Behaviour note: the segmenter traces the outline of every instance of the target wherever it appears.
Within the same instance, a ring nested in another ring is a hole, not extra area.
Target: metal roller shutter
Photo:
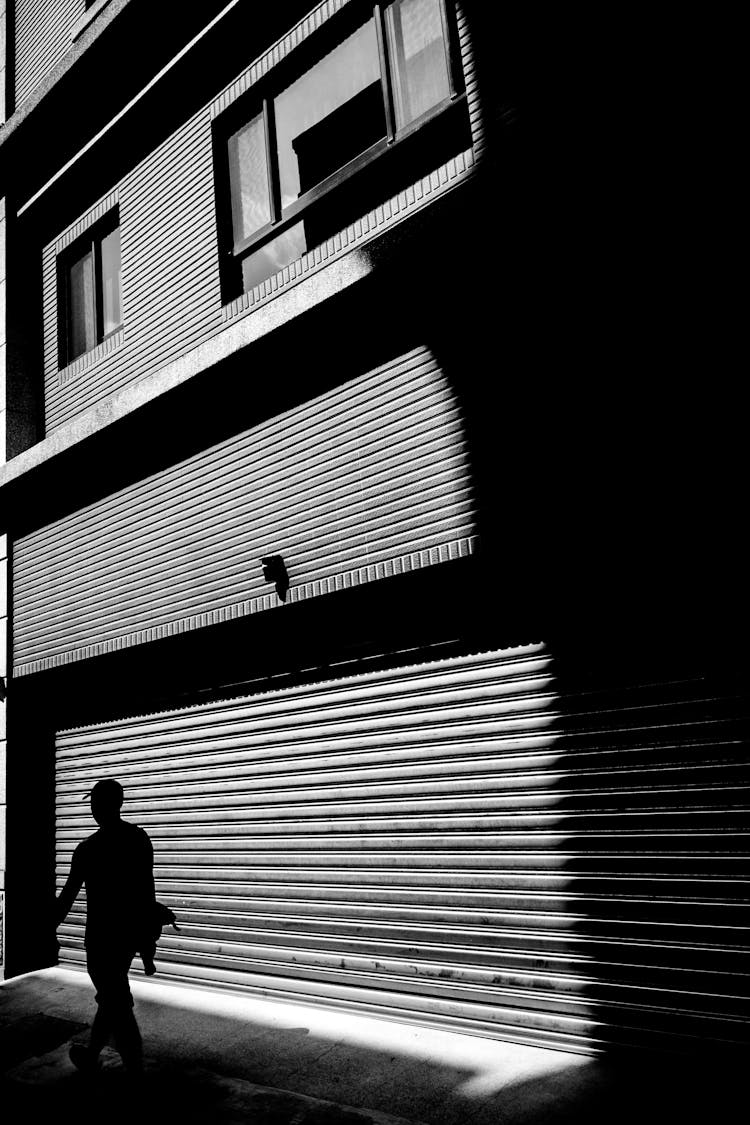
[[[560,688],[554,660],[542,644],[369,673],[235,700],[59,733],[57,744],[57,875],[63,880],[73,848],[93,827],[81,796],[100,777],[117,776],[126,788],[125,816],[147,828],[156,852],[157,895],[178,911],[183,933],[162,937],[160,972],[176,979],[243,988],[257,994],[313,999],[522,1041],[588,1051],[610,1042],[673,1046],[706,1040],[747,1041],[748,756],[744,702],[710,693],[701,678],[590,691]],[[60,931],[65,962],[82,962],[83,906]]]
[[[474,521],[462,424],[451,388],[428,349],[418,348],[393,362],[18,540],[14,550],[14,671],[19,675],[266,609],[281,603],[261,573],[260,556],[282,553],[291,581],[289,602],[470,553]]]

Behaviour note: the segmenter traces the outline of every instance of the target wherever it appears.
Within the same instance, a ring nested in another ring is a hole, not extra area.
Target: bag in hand
[[[148,924],[148,932],[140,953],[143,962],[145,975],[150,976],[155,974],[156,970],[154,962],[156,943],[159,939],[164,926],[170,925],[179,933],[179,929],[174,912],[162,903],[154,902],[152,916]]]

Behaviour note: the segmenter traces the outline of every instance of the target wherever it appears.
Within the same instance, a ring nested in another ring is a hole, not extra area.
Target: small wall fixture
[[[284,602],[289,586],[289,579],[287,570],[282,556],[277,554],[262,557],[260,561],[265,581],[274,583],[279,598]]]

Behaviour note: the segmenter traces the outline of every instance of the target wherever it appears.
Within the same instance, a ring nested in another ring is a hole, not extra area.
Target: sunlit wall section
[[[747,984],[740,941],[747,908],[736,900],[746,881],[747,752],[737,735],[736,700],[709,698],[701,678],[608,686],[570,673],[542,643],[424,662],[221,703],[65,732],[58,736],[58,878],[62,880],[74,846],[92,827],[82,795],[100,777],[117,776],[126,788],[125,814],[144,826],[155,841],[158,895],[179,914],[183,930],[161,940],[161,972],[176,979],[244,988],[258,994],[315,1000],[522,1041],[593,1052],[613,1043],[683,1046],[698,1038],[740,1043],[746,1039]],[[61,933],[66,961],[83,962],[81,906]]]

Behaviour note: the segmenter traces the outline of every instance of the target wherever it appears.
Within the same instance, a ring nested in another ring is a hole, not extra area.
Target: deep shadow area
[[[15,1066],[27,1058],[51,1051],[70,1040],[73,1036],[86,1030],[86,1024],[37,1012],[33,1012],[11,1021],[6,1021],[0,1015],[0,1067],[4,1070]]]
[[[615,645],[610,638],[589,638],[588,644],[552,641],[557,762],[549,831],[562,837],[556,859],[541,851],[536,865],[542,872],[551,858],[564,891],[562,909],[570,915],[549,969],[583,978],[568,1011],[594,1020],[593,1039],[615,1050],[625,1044],[740,1061],[747,1047],[750,986],[746,957],[750,888],[749,874],[750,708],[741,655],[732,645],[653,643],[646,649],[641,639],[619,636]],[[583,966],[565,962],[571,953]]]
[[[570,1068],[554,1075],[518,1082],[501,1091],[471,1119],[472,1125],[493,1125],[502,1121],[518,1125],[632,1125],[637,1122],[643,1125],[662,1125],[667,1122],[683,1122],[687,1125],[698,1125],[711,1120],[722,1122],[739,1121],[743,1097],[741,1081],[736,1067],[715,1060],[698,1066],[669,1058],[658,1059],[634,1055],[626,1059],[593,1062],[586,1068]]]

